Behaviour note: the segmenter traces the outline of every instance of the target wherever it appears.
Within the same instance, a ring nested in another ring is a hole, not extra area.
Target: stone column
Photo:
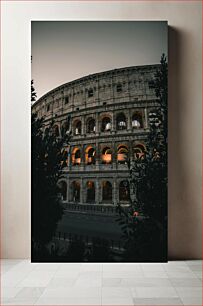
[[[116,207],[117,202],[118,204],[117,199],[117,187],[116,178],[114,178],[113,183],[113,203]]]
[[[68,154],[68,169],[71,170],[72,168],[72,153],[73,147],[70,146]]]
[[[95,124],[95,132],[97,136],[99,133],[99,115],[100,114],[96,113]]]
[[[66,198],[66,202],[69,203],[70,199],[70,187],[69,183],[70,185],[69,179],[68,177],[66,181],[67,185],[67,192],[66,190],[67,195]]]
[[[95,200],[96,204],[99,204],[100,202],[100,192],[99,183],[99,179],[97,178],[95,182]]]
[[[148,119],[147,110],[145,107],[144,112],[144,128],[146,128],[147,130],[148,126]]]
[[[96,170],[99,170],[99,166],[101,162],[100,159],[101,158],[100,155],[99,147],[98,140],[96,140],[95,151],[96,149],[96,161],[95,166],[96,164]]]
[[[130,131],[132,130],[132,123],[131,116],[131,112],[132,111],[128,110],[127,115],[127,130]]]
[[[81,177],[80,182],[80,203],[83,204],[85,200],[84,197],[84,191],[83,180]]]
[[[85,116],[82,116],[81,119],[81,135],[85,135],[86,133],[85,119]]]

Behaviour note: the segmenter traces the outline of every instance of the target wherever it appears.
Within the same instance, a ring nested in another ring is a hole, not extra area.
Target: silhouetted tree
[[[155,79],[153,84],[158,103],[156,108],[150,115],[149,121],[150,125],[150,132],[148,137],[146,154],[144,159],[138,158],[132,163],[129,162],[130,174],[130,182],[133,196],[129,210],[125,210],[120,206],[118,206],[118,211],[120,215],[118,219],[123,231],[123,237],[125,241],[125,246],[124,261],[153,261],[166,260],[167,256],[167,92],[167,79],[168,71],[166,58],[164,53],[161,58],[161,64],[155,75]]]
[[[31,80],[31,102],[32,104],[36,101],[37,97],[37,96],[34,86],[34,82],[35,81]]]
[[[63,209],[60,202],[59,195],[60,190],[57,184],[59,179],[62,174],[62,170],[66,163],[67,156],[64,148],[64,144],[67,145],[70,138],[70,134],[66,133],[63,138],[58,137],[54,134],[53,129],[54,122],[53,121],[46,130],[45,136],[43,133],[43,118],[37,118],[37,115],[33,113],[31,117],[31,152],[32,182],[31,186],[32,188],[32,197],[31,214],[32,222],[31,226],[32,244],[32,260],[43,261],[47,254],[46,246],[51,240],[56,230],[57,224],[63,214]]]

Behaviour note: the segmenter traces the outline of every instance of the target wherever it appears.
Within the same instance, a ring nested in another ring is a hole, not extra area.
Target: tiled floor
[[[32,264],[27,260],[1,260],[1,305],[129,305],[202,305],[202,261],[177,261],[161,264],[66,264]]]

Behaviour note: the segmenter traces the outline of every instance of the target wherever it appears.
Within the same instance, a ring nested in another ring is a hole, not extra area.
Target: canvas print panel
[[[95,22],[65,21],[61,22],[33,21],[32,26],[32,37],[31,126],[32,192],[31,215],[32,262],[167,262],[167,95],[168,64],[167,43],[167,21],[128,21]]]

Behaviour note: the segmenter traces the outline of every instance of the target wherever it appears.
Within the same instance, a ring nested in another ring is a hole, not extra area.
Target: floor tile
[[[16,298],[29,298],[29,297],[33,298],[37,297],[38,299],[42,294],[45,288],[41,287],[25,287],[23,288],[17,293]]]
[[[134,305],[133,299],[130,297],[124,297],[126,298],[118,297],[120,298],[113,297],[115,298],[109,297],[102,297],[102,305],[108,305],[108,306],[112,305],[119,306],[119,305],[121,306],[125,305],[127,306]]]
[[[54,298],[76,298],[80,297],[81,298],[92,297],[97,298],[101,297],[101,288],[95,287],[94,288],[88,287],[82,287],[76,286],[74,287],[63,288],[53,289],[45,289],[41,297]]]
[[[134,305],[148,305],[152,306],[161,305],[171,305],[169,306],[176,305],[183,305],[183,303],[181,299],[179,298],[134,298],[133,301],[134,301]]]
[[[196,278],[188,278],[190,279],[184,278],[171,278],[169,279],[173,287],[200,287],[202,283],[200,279]]]
[[[76,280],[76,278],[68,278],[62,277],[64,278],[59,278],[53,277],[55,278],[51,279],[46,288],[50,288],[48,289],[55,288],[62,288],[71,287],[75,284]]]
[[[119,298],[125,298],[123,297],[128,298],[130,295],[131,297],[131,292],[130,288],[120,287],[103,287],[102,290],[102,298],[117,298],[121,297]]]
[[[191,305],[189,306],[203,305],[203,302],[201,297],[182,297],[181,299],[183,303],[183,305]]]
[[[142,278],[136,279],[130,278],[128,279],[123,279],[121,283],[121,285],[123,281],[124,282],[126,283],[126,286],[133,287],[170,287],[172,286],[170,281],[169,279],[151,278]]]
[[[4,305],[14,305],[12,306],[16,305],[14,306],[19,305],[25,305],[27,306],[34,305],[38,299],[37,297],[31,297],[27,298],[14,298],[10,299],[7,301],[6,301]]]
[[[201,297],[202,295],[202,287],[177,287],[175,288],[178,294],[181,298],[184,297],[189,297],[187,298],[194,297]]]
[[[97,306],[101,305],[101,297],[97,298],[93,297],[79,297],[71,298],[73,297],[60,298],[62,297],[54,298],[49,298],[41,297],[40,300],[39,298],[35,304],[36,305],[51,305],[55,306],[62,305],[78,305],[83,306],[81,305],[87,306],[92,305]]]
[[[172,298],[175,297],[179,297],[177,293],[173,287],[135,287],[137,288],[133,289],[132,290],[133,297],[150,298],[157,298],[168,297]]]

